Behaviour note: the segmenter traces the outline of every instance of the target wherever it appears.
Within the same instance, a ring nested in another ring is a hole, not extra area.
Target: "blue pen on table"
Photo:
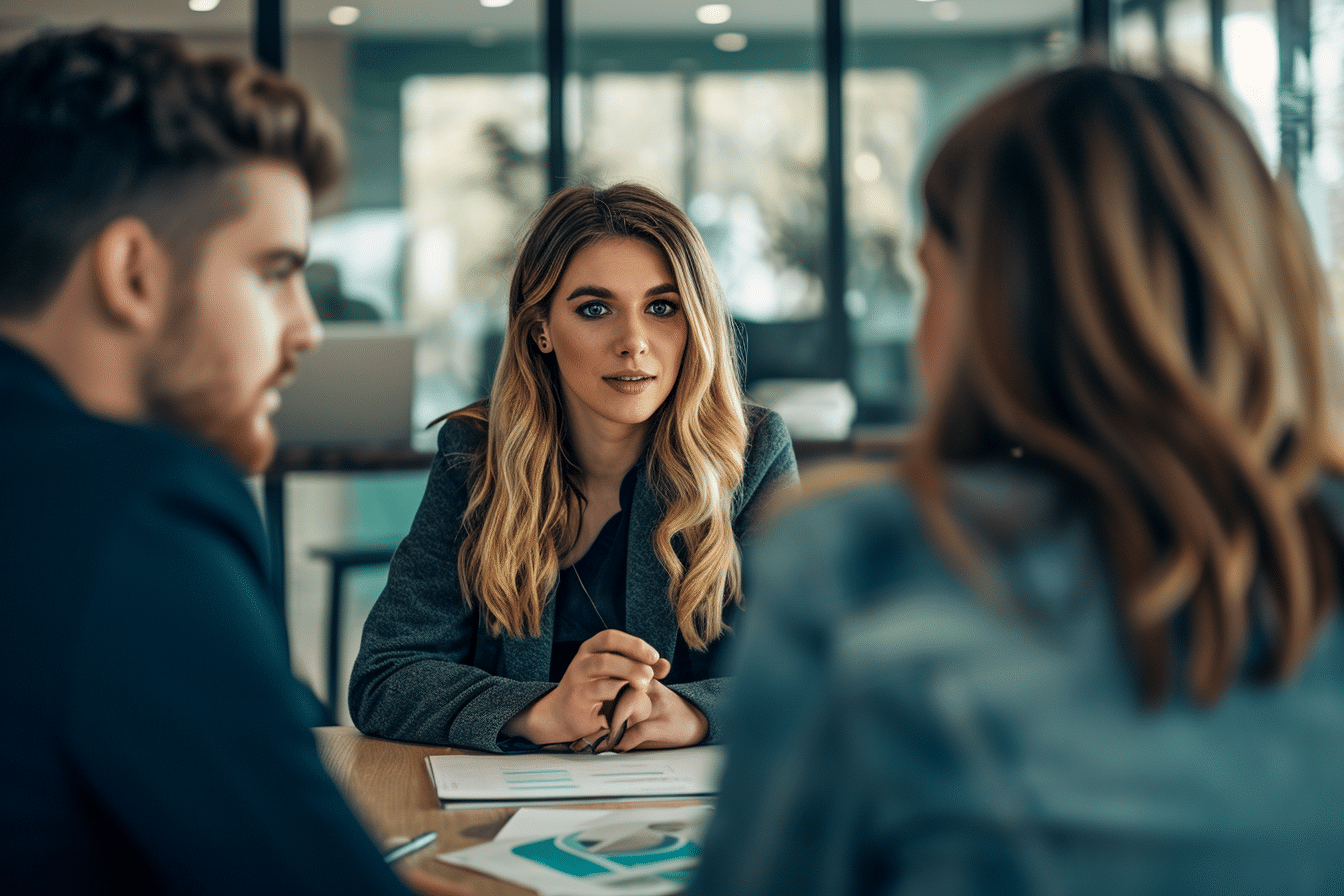
[[[396,847],[384,854],[385,863],[391,863],[432,843],[437,837],[437,832],[429,831],[401,845]]]

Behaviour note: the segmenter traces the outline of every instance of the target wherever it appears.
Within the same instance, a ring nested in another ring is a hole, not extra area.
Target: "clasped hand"
[[[663,748],[693,745],[703,740],[709,729],[703,713],[659,681],[670,672],[670,663],[645,641],[622,631],[604,630],[583,643],[555,689],[524,710],[505,727],[505,734],[521,734],[536,743],[572,743],[575,749],[598,751]]]

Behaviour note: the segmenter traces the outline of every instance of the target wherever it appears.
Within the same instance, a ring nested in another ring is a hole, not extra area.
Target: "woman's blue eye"
[[[589,318],[595,318],[603,316],[609,312],[605,305],[599,302],[587,302],[575,309],[579,315]]]
[[[649,311],[656,316],[665,317],[675,314],[678,306],[674,303],[666,300],[658,300],[650,304]]]

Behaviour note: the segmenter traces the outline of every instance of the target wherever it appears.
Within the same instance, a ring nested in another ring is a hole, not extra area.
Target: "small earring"
[[[538,344],[541,350],[544,351],[548,350],[548,341],[545,336],[538,338]]]

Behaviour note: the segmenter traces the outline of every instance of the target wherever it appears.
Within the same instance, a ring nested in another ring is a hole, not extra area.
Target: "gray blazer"
[[[449,420],[439,431],[439,447],[424,495],[410,531],[393,556],[387,584],[366,621],[349,688],[349,713],[362,732],[379,737],[496,751],[499,732],[508,721],[556,685],[548,681],[554,617],[555,589],[544,607],[540,637],[491,636],[478,609],[465,604],[456,572],[472,457],[485,430],[467,421]],[[668,597],[669,577],[653,552],[652,533],[663,511],[640,465],[631,508],[626,587],[626,629],[650,644],[664,657],[672,658],[682,641]],[[733,530],[740,545],[771,491],[797,482],[796,462],[788,433],[777,413],[749,405],[747,417],[750,432],[743,479],[733,499]],[[719,702],[728,679],[712,676],[730,635],[723,636],[702,653],[690,652],[698,680],[670,687],[704,713],[709,722],[708,743],[720,740]],[[730,624],[737,608],[730,604]]]

